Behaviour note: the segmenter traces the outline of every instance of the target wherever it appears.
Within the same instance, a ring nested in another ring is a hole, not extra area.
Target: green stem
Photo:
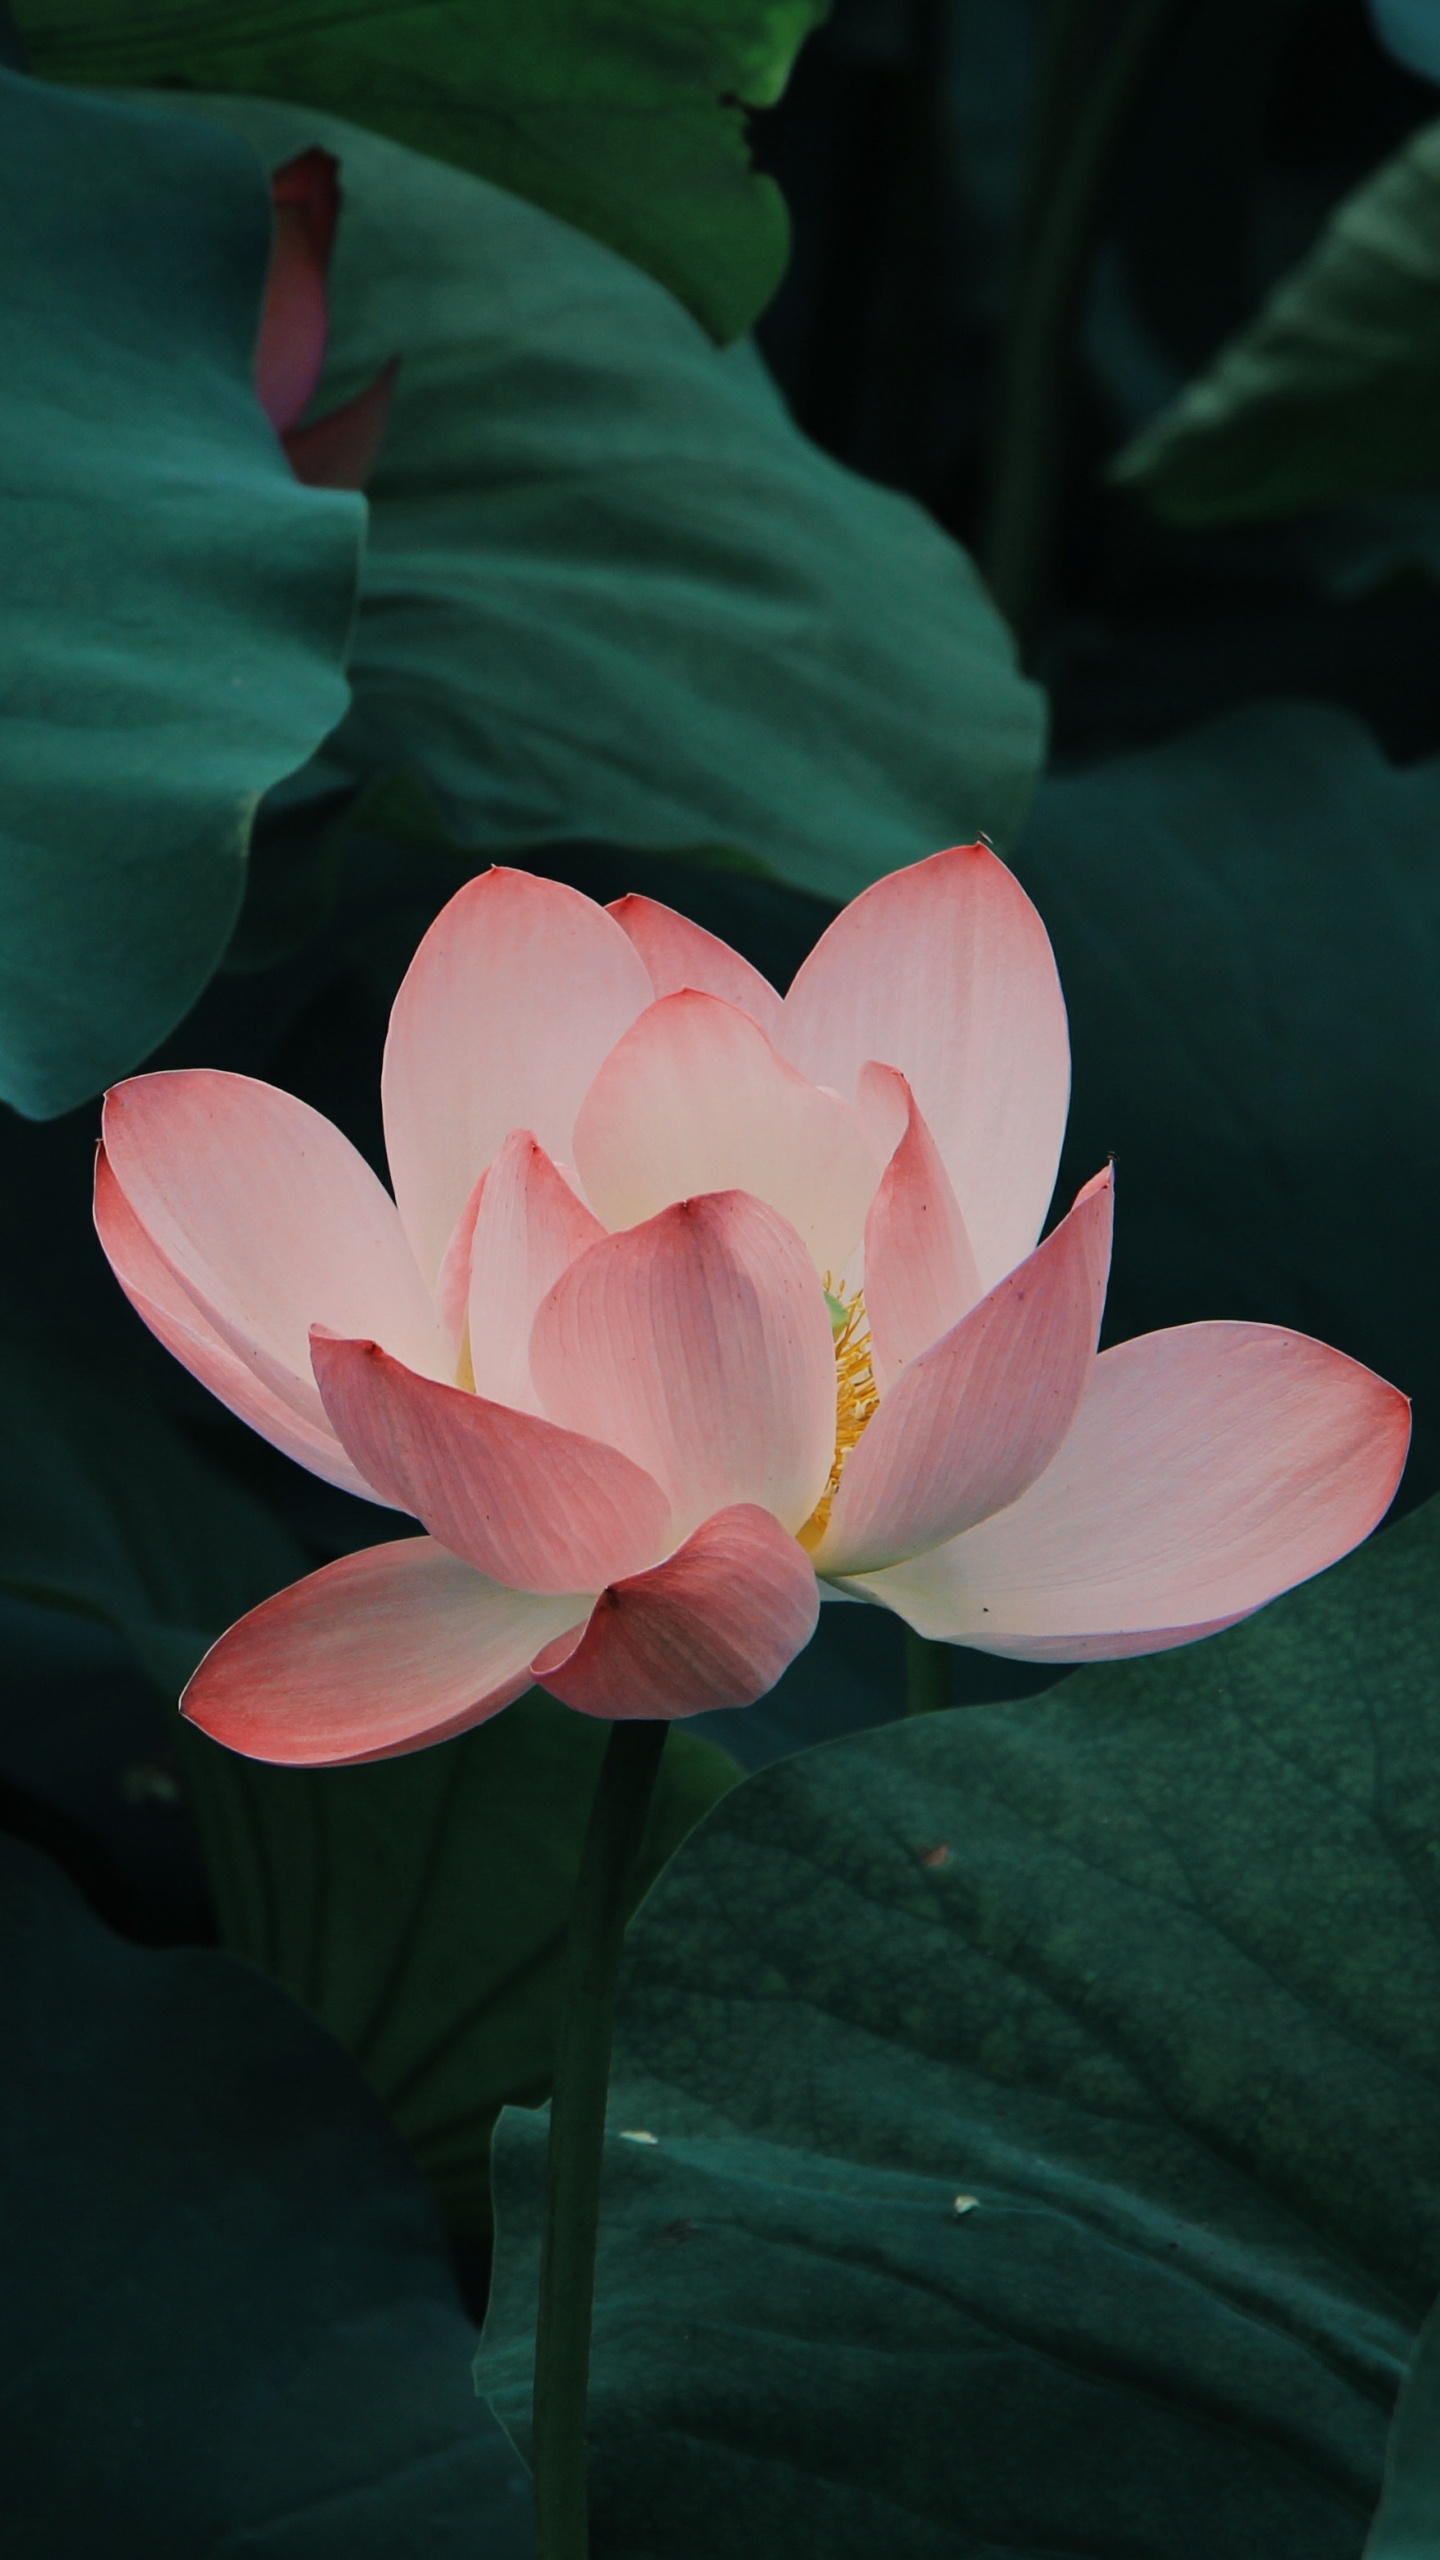
[[[913,1715],[933,1713],[948,1708],[951,1703],[951,1648],[942,1641],[924,1639],[912,1629],[906,1629],[907,1713]]]
[[[624,1929],[649,1806],[669,1727],[663,1720],[623,1720],[613,1723],[597,1784],[582,1852],[567,1938],[562,2010],[553,2081],[535,2368],[534,2463],[538,2560],[587,2560],[586,2411],[596,2246],[614,1997]]]
[[[982,561],[993,596],[1018,636],[1026,637],[1039,597],[1054,517],[1063,397],[1074,332],[1098,228],[1122,144],[1165,40],[1191,0],[1135,0],[1087,92],[1077,93],[1094,0],[1053,0],[1027,204],[1019,225],[1017,267],[997,405],[995,470]]]

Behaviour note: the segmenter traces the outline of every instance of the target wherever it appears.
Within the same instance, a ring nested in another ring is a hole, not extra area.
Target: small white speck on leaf
[[[633,2143],[650,2146],[658,2146],[659,2137],[649,2130],[643,2129],[626,2129],[621,2132],[620,2138]]]
[[[974,2194],[960,2193],[953,2198],[952,2211],[956,2218],[962,2218],[977,2208],[979,2200]]]

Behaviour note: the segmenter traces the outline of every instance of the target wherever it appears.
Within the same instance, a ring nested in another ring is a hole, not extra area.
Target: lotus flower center
[[[823,1539],[846,1461],[880,1404],[880,1394],[874,1378],[872,1336],[865,1313],[863,1289],[847,1300],[837,1295],[827,1273],[825,1286],[834,1336],[837,1388],[836,1442],[831,1471],[819,1503],[798,1534],[799,1543],[812,1553]]]

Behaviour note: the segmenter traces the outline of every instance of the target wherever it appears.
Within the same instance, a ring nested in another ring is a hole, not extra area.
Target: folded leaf
[[[1012,642],[967,558],[914,503],[842,470],[796,430],[750,348],[719,356],[665,292],[590,239],[512,196],[329,117],[257,101],[167,95],[154,103],[231,124],[277,166],[317,143],[338,156],[344,204],[331,276],[330,354],[317,405],[343,404],[398,355],[392,407],[373,480],[361,615],[350,667],[356,708],[299,789],[368,782],[407,767],[427,784],[472,860],[548,839],[581,837],[652,848],[735,846],[795,885],[839,901],[899,864],[984,832],[1003,847],[1012,835],[1042,751],[1043,699],[1016,671]]]
[[[1440,2313],[1431,2312],[1401,2392],[1387,2452],[1384,2493],[1366,2549],[1365,2560],[1433,2560],[1440,2547]]]
[[[133,0],[21,0],[16,13],[36,71],[56,79],[251,92],[332,111],[512,190],[602,239],[660,278],[722,342],[742,332],[769,300],[784,270],[789,229],[779,188],[752,169],[744,112],[778,99],[804,34],[826,14],[828,0],[696,0],[682,13],[662,0],[565,0],[541,10],[499,0],[394,0],[370,9],[222,7],[212,0],[135,7]]]
[[[607,1736],[606,1727],[535,1690],[473,1733],[406,1758],[352,1770],[296,1771],[238,1759],[199,1738],[184,1753],[187,1782],[204,1843],[225,1946],[266,1970],[319,2018],[358,2061],[426,2175],[453,2231],[470,2240],[489,2235],[489,2135],[503,2104],[538,2105],[547,2094],[559,2004],[563,1941],[589,1804]],[[670,1733],[643,1850],[638,1892],[645,1891],[693,1825],[734,1781],[735,1764],[716,1746],[678,1727]]]
[[[497,2429],[478,2419],[465,2367],[472,2339],[436,2221],[416,2177],[351,2065],[259,1975],[208,1949],[140,1952],[102,1930],[45,1858],[0,1840],[0,2027],[13,2084],[0,2128],[0,2173],[7,2199],[6,2278],[0,2315],[8,2544],[17,2554],[140,2553],[157,2560],[244,2548],[281,2560],[471,2559],[520,2560],[531,2544],[525,2479]]]
[[[1309,255],[1275,290],[1253,322],[1117,457],[1110,474],[1174,523],[1196,526],[1263,520],[1440,476],[1440,124],[1430,124],[1341,205]]]
[[[1170,2560],[1356,2560],[1378,2493],[1388,2417],[1411,2340],[1440,2279],[1440,1951],[1431,1883],[1440,1846],[1440,1506],[1432,1506],[1231,1634],[1169,1656],[1077,1672],[1045,1699],[919,1718],[799,1756],[738,1786],[676,1858],[630,1931],[609,2116],[590,2418],[596,2547],[658,2560],[731,2560],[738,2516],[756,2559],[819,2547],[843,2560],[1126,2552]],[[477,2376],[508,2428],[526,2442],[545,2127],[517,2113],[496,2137],[497,2272]]]
[[[251,368],[271,238],[270,196],[261,164],[235,137],[0,73],[0,151],[7,250],[0,369],[11,393],[0,416],[0,660],[6,665],[6,790],[0,825],[0,1096],[36,1117],[67,1110],[140,1061],[181,1018],[220,961],[243,896],[248,825],[260,793],[307,759],[346,706],[342,664],[353,605],[363,511],[356,498],[299,487],[254,393]]]

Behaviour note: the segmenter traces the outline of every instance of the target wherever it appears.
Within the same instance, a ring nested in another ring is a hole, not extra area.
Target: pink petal
[[[1109,1262],[1114,1187],[1108,1170],[1084,1188],[1066,1219],[1022,1265],[998,1284],[961,1322],[906,1367],[846,1463],[825,1535],[813,1554],[817,1571],[830,1577],[865,1572],[915,1556],[1013,1504],[1049,1465],[1069,1434],[1093,1368]]]
[[[295,1765],[327,1765],[390,1755],[445,1738],[487,1718],[530,1684],[530,1659],[589,1613],[590,1596],[550,1597],[502,1589],[426,1538],[408,1538],[346,1556],[269,1599],[234,1625],[208,1653],[185,1690],[181,1711],[214,1739],[250,1757]]]
[[[389,418],[400,360],[392,358],[364,390],[311,424],[287,430],[281,438],[294,475],[303,485],[363,492],[377,464]]]
[[[303,1418],[325,1445],[330,1436],[310,1368],[310,1326],[378,1339],[413,1367],[432,1375],[452,1368],[452,1356],[400,1230],[394,1204],[361,1157],[328,1121],[292,1095],[244,1076],[194,1069],[131,1078],[106,1097],[102,1127],[107,1162],[135,1220],[205,1323],[281,1406]]]
[[[332,1431],[311,1380],[305,1381],[306,1399],[291,1401],[258,1376],[211,1324],[157,1250],[129,1206],[101,1147],[97,1154],[94,1211],[97,1233],[115,1276],[142,1321],[183,1365],[246,1423],[297,1462],[346,1490],[376,1502],[381,1499],[360,1475]]]
[[[1045,927],[1018,882],[985,846],[973,845],[945,851],[883,879],[857,897],[830,926],[789,989],[780,1046],[808,1077],[851,1096],[869,1059],[893,1066],[906,1076],[948,1171],[986,1288],[1029,1253],[1041,1228],[1054,1183],[1068,1104],[1069,1056],[1064,1005]]]
[[[1308,1337],[1251,1323],[1202,1323],[1135,1339],[1100,1355],[1079,1415],[1055,1462],[1014,1506],[938,1551],[854,1586],[895,1608],[919,1631],[1025,1659],[1084,1660],[1164,1649],[1233,1622],[1337,1560],[1369,1533],[1386,1511],[1402,1474],[1409,1436],[1408,1400],[1367,1369]]]
[[[323,367],[328,334],[327,278],[339,208],[338,161],[319,147],[308,150],[274,172],[271,183],[275,217],[274,241],[265,290],[255,364],[256,393],[271,422],[281,434],[295,426],[315,392]]]
[[[626,1453],[670,1495],[677,1539],[709,1514],[737,1503],[761,1504],[792,1530],[809,1517],[830,1473],[835,1431],[835,1369],[830,1321],[819,1279],[797,1235],[772,1209],[745,1192],[709,1194],[675,1205],[643,1225],[603,1239],[571,1265],[540,1308],[531,1341],[531,1370],[544,1408],[554,1421]]]
[[[865,1307],[872,1334],[875,1378],[882,1392],[888,1391],[906,1365],[960,1320],[983,1294],[971,1244],[943,1162],[904,1078],[895,1070],[871,1063],[861,1072],[861,1110],[881,1095],[904,1110],[904,1127],[870,1208],[865,1229]]]
[[[748,1013],[710,994],[682,990],[653,1003],[616,1046],[597,1075],[575,1123],[575,1160],[588,1197],[607,1228],[634,1227],[671,1203],[707,1193],[742,1189],[767,1202],[800,1231],[820,1271],[839,1273],[860,1239],[880,1170],[852,1105],[810,1084],[780,1057]]]
[[[622,926],[645,962],[656,998],[689,988],[723,998],[749,1014],[774,1042],[777,1038],[784,1007],[778,992],[756,969],[717,937],[661,903],[633,893],[611,904],[608,911]]]
[[[619,1451],[477,1396],[418,1376],[371,1342],[337,1339],[317,1332],[311,1347],[326,1412],[355,1463],[388,1500],[418,1517],[443,1545],[498,1583],[536,1593],[590,1592],[656,1561],[673,1541],[669,1505],[659,1485]]]
[[[605,1056],[653,997],[647,970],[627,935],[603,909],[567,886],[498,867],[471,881],[448,903],[422,940],[395,1001],[385,1053],[382,1094],[389,1163],[403,1225],[427,1281],[434,1283],[458,1216],[477,1181],[513,1129],[531,1129],[553,1159],[572,1162],[574,1117]]]
[[[469,1347],[474,1390],[480,1396],[535,1414],[542,1410],[531,1379],[529,1341],[536,1313],[551,1288],[576,1257],[605,1233],[528,1130],[511,1134],[486,1176],[471,1246],[469,1290]]]
[[[480,1204],[489,1176],[489,1167],[478,1176],[457,1218],[437,1274],[434,1293],[437,1316],[458,1345],[468,1323],[471,1257]]]
[[[818,1619],[818,1588],[807,1557],[765,1509],[740,1504],[711,1516],[663,1565],[602,1592],[577,1646],[567,1652],[565,1638],[536,1658],[535,1673],[543,1686],[580,1712],[604,1718],[670,1718],[752,1703],[767,1692],[809,1640]]]

